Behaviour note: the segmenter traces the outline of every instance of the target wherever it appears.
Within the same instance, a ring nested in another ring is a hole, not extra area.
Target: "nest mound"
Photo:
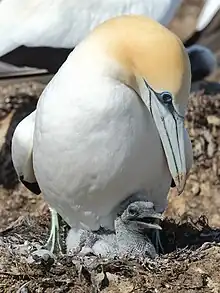
[[[58,292],[107,292],[111,293],[116,292],[128,293],[133,292],[147,293],[154,292],[219,292],[220,288],[219,279],[220,270],[219,266],[220,254],[220,230],[210,228],[203,217],[197,223],[190,222],[183,224],[177,224],[172,221],[166,221],[164,224],[164,239],[168,240],[168,244],[165,248],[171,252],[160,256],[154,261],[147,259],[140,263],[135,260],[124,259],[120,259],[109,261],[105,259],[94,258],[86,259],[75,258],[68,256],[57,257],[55,261],[49,257],[34,261],[30,256],[30,252],[33,247],[33,243],[38,243],[43,244],[46,238],[48,222],[48,217],[22,217],[9,227],[0,232],[0,261],[1,265],[0,270],[0,292],[43,292],[47,293]]]

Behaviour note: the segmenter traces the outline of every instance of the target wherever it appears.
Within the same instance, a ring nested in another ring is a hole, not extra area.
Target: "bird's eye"
[[[163,92],[160,94],[162,99],[163,103],[167,104],[171,104],[172,102],[172,95],[168,92]]]
[[[137,212],[137,208],[134,206],[130,206],[128,209],[128,213],[131,215],[135,215]]]

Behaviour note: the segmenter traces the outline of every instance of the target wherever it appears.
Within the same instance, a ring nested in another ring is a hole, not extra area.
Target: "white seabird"
[[[191,75],[188,56],[180,40],[170,31],[158,23],[146,17],[138,16],[124,16],[107,21],[95,29],[88,37],[77,46],[48,85],[40,97],[36,111],[19,124],[14,134],[12,144],[12,156],[16,171],[24,183],[29,180],[29,167],[45,198],[53,209],[57,211],[71,227],[97,230],[101,227],[113,229],[118,205],[131,194],[139,190],[145,190],[148,200],[154,203],[157,212],[165,210],[167,199],[167,195],[173,178],[179,194],[183,191],[187,175],[192,163],[192,147],[183,122],[189,96]],[[33,141],[26,138],[26,126],[34,116]],[[58,229],[55,211],[52,220],[52,242],[54,243]],[[23,150],[28,156],[18,163]],[[22,146],[27,143],[28,147]]]

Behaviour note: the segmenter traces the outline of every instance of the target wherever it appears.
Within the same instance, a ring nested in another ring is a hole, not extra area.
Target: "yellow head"
[[[134,77],[140,77],[145,79],[152,89],[158,92],[167,91],[172,94],[176,108],[183,114],[186,107],[191,85],[191,73],[189,59],[184,47],[179,38],[166,28],[155,21],[144,16],[132,16],[127,16],[117,17],[107,21],[102,24],[95,29],[90,36],[94,40],[100,44],[107,55],[117,61],[125,70],[119,78],[130,86],[135,86]]]

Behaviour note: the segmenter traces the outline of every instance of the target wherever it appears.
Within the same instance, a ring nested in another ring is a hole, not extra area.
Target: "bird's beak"
[[[172,103],[168,105],[162,103],[158,98],[155,93],[151,92],[152,96],[151,101],[149,107],[155,123],[158,130],[159,134],[163,147],[166,157],[169,169],[172,177],[174,181],[179,194],[182,192],[185,186],[186,178],[186,164],[185,145],[184,141],[185,135],[184,121],[184,117],[180,116],[176,111]]]
[[[153,229],[162,230],[162,229],[158,223],[159,220],[163,220],[163,216],[159,213],[153,210],[149,211],[150,210],[146,210],[146,212],[143,212],[140,216],[139,214],[138,218],[134,221],[138,223],[138,227],[139,226],[143,229]]]

